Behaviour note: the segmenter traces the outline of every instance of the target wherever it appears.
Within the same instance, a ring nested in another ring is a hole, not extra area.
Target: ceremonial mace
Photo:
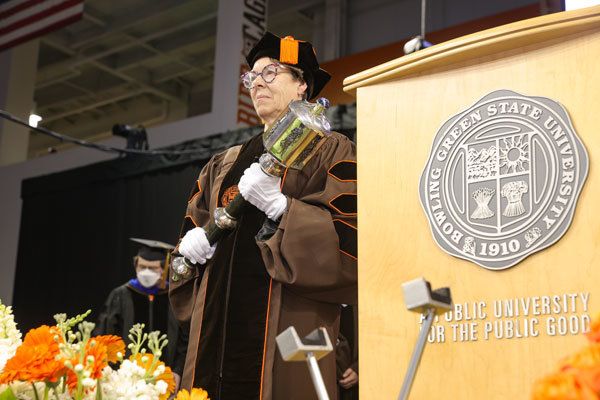
[[[319,98],[315,104],[304,100],[293,101],[276,119],[270,128],[263,133],[263,142],[266,152],[259,158],[259,163],[264,173],[274,177],[282,177],[288,168],[301,170],[316,153],[330,134],[330,123],[323,112],[329,107],[329,101],[325,98]],[[219,207],[214,212],[213,218],[204,228],[208,240],[211,245],[216,244],[226,232],[235,229],[238,220],[241,216],[246,202],[242,195],[238,193],[226,207]],[[175,273],[185,279],[192,275],[195,265],[189,260],[181,256],[174,256],[172,264],[172,268]]]

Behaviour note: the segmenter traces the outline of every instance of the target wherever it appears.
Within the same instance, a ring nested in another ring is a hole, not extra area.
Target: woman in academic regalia
[[[190,337],[182,384],[182,388],[201,387],[207,390],[212,400],[270,399],[281,400],[317,399],[306,363],[285,363],[277,352],[275,336],[293,324],[301,337],[321,326],[326,327],[333,342],[337,338],[341,303],[352,304],[356,303],[356,169],[354,144],[343,135],[333,132],[326,142],[301,171],[289,169],[282,179],[266,175],[256,161],[264,151],[262,135],[214,156],[202,170],[189,200],[184,228],[178,251],[198,266],[191,277],[184,278],[173,273],[170,288],[171,303],[180,321],[190,323]],[[280,38],[267,32],[246,57],[250,70],[242,76],[242,82],[249,90],[256,111],[268,129],[291,101],[315,98],[331,77],[320,67],[311,44],[288,37]],[[209,220],[216,207],[225,206],[238,192],[249,202],[236,228],[211,247],[202,228]],[[337,398],[335,357],[333,353],[319,361],[330,398]]]

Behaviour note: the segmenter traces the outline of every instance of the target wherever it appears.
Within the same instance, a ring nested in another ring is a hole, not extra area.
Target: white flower
[[[168,388],[168,383],[163,380],[158,380],[155,384],[156,389],[158,390],[161,395],[166,393]]]
[[[104,399],[111,399],[117,400],[121,399],[132,400],[157,400],[161,394],[166,393],[168,386],[165,382],[161,380],[155,383],[150,383],[146,381],[147,371],[141,366],[136,363],[125,359],[117,370],[113,370],[107,366],[103,371],[103,377],[101,381],[102,395]]]
[[[19,347],[22,342],[21,338],[22,334],[17,328],[12,311],[12,307],[3,305],[0,300],[0,372],[3,370],[6,363],[9,359],[13,357],[16,352],[17,347]]]
[[[14,394],[19,400],[23,399],[24,400],[35,400],[36,398],[34,392],[33,394],[33,389],[30,383],[26,382],[14,381],[10,386]],[[45,386],[45,384],[41,382],[36,382],[35,385],[38,395],[43,394]]]
[[[95,380],[91,378],[87,377],[82,380],[83,387],[84,386],[89,388],[95,386]]]

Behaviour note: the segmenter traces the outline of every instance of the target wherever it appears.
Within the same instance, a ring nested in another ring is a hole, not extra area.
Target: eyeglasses
[[[262,72],[258,73],[254,71],[249,71],[241,75],[241,79],[243,84],[247,89],[251,89],[255,80],[260,76],[267,83],[272,83],[276,77],[280,73],[290,73],[296,75],[300,74],[298,72],[290,69],[280,69],[281,65],[273,63],[268,65],[263,68]]]

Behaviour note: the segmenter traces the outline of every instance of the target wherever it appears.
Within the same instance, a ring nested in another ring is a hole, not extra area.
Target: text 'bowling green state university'
[[[472,261],[488,269],[504,269],[515,265],[529,255],[556,243],[567,230],[573,217],[577,201],[588,171],[588,156],[582,143],[576,134],[565,109],[558,103],[547,98],[524,96],[508,90],[500,90],[491,93],[463,112],[444,123],[437,133],[426,165],[420,180],[420,198],[435,240],[440,247],[451,255]]]

